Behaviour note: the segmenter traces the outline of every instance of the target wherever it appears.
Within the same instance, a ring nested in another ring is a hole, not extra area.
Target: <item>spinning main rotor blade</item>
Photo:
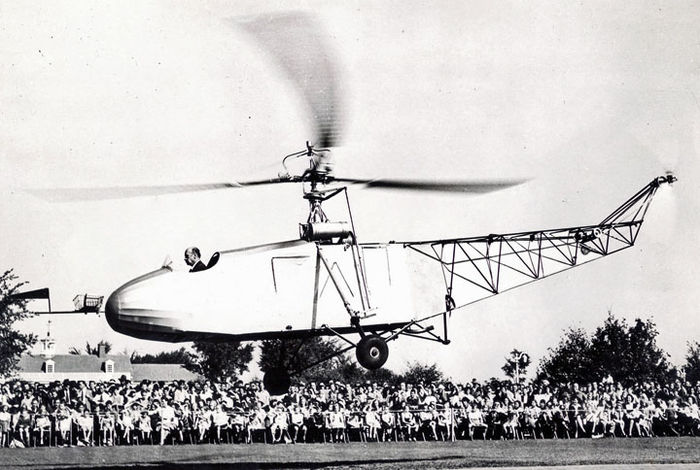
[[[402,190],[423,191],[446,192],[477,193],[486,193],[504,189],[521,184],[528,180],[502,180],[442,181],[390,179],[377,179],[371,180],[347,178],[333,178],[334,181],[350,183],[363,185],[368,188],[395,189]]]
[[[324,148],[336,146],[340,143],[341,127],[341,108],[338,75],[332,54],[327,46],[330,35],[324,31],[323,27],[309,15],[298,12],[263,15],[245,21],[239,20],[236,24],[249,33],[280,66],[285,72],[289,79],[299,91],[309,107],[315,128],[315,138],[313,142],[316,148]]]
[[[116,199],[146,196],[154,196],[179,193],[207,191],[221,189],[231,189],[270,184],[294,182],[295,180],[288,178],[276,178],[263,180],[240,182],[216,183],[149,186],[123,186],[105,187],[71,188],[28,189],[27,192],[46,200],[53,202],[60,202],[83,201]]]

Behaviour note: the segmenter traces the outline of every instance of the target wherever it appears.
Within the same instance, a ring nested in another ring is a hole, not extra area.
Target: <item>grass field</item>
[[[147,446],[139,447],[0,449],[0,468],[44,469],[55,468],[132,468],[137,465],[152,468],[200,469],[211,468],[326,468],[342,467],[391,469],[446,468],[556,465],[700,463],[700,438],[682,438],[571,440],[486,441],[432,442],[402,443],[270,445],[261,444],[245,445]]]

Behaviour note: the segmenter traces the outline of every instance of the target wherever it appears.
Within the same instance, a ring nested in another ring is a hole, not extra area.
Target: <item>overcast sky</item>
[[[277,176],[282,156],[302,148],[311,130],[300,99],[284,75],[235,23],[244,16],[299,9],[313,14],[325,28],[340,71],[346,113],[343,145],[336,150],[338,175],[353,177],[472,178],[532,178],[527,184],[497,193],[473,197],[355,190],[351,197],[360,241],[416,240],[594,224],[653,178],[673,169],[680,181],[658,192],[635,248],[477,304],[453,314],[449,347],[405,338],[391,344],[390,367],[400,371],[408,361],[436,361],[449,375],[461,380],[499,375],[504,356],[513,348],[528,351],[536,362],[570,325],[594,329],[609,311],[627,319],[654,318],[660,332],[659,342],[677,365],[683,362],[687,341],[700,340],[698,245],[700,191],[698,187],[700,12],[695,2],[220,2],[0,2],[0,153],[2,237],[0,265],[12,269],[33,288],[50,287],[54,309],[70,308],[73,295],[86,292],[105,296],[129,279],[158,267],[167,253],[179,261],[186,245],[198,244],[207,258],[213,251],[294,238],[307,209],[299,188],[278,187],[97,202],[49,203],[23,192],[21,188],[44,187],[192,183]],[[102,316],[55,317],[51,330],[60,350],[105,338],[119,350],[154,352],[178,346],[137,340],[112,332]],[[44,335],[47,316],[26,321],[22,328]]]

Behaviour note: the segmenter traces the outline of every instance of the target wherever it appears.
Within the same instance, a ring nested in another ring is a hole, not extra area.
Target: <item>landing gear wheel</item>
[[[374,370],[378,369],[384,365],[388,358],[389,352],[386,342],[383,338],[377,335],[371,335],[365,337],[360,340],[356,348],[356,356],[359,363],[365,368],[370,370]]]
[[[272,395],[281,395],[287,393],[291,384],[290,374],[284,368],[273,368],[264,373],[263,382],[264,388]]]

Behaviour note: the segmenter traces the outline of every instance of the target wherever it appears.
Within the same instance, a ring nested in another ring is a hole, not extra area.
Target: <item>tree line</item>
[[[635,319],[632,324],[608,311],[608,317],[591,334],[580,328],[570,328],[564,331],[557,345],[548,348],[547,353],[539,362],[535,375],[535,382],[546,380],[552,383],[591,383],[610,378],[626,385],[643,382],[665,383],[678,379],[694,382],[700,381],[700,342],[689,342],[684,365],[678,368],[670,363],[668,354],[657,344],[658,330],[653,320]],[[296,381],[319,381],[338,380],[344,382],[353,382],[369,380],[391,383],[408,382],[433,382],[445,379],[445,375],[436,364],[410,363],[402,374],[385,368],[373,371],[364,370],[348,353],[342,353],[342,346],[336,340],[318,337],[301,340],[269,340],[261,342],[257,365],[263,372],[280,366],[295,373]],[[217,343],[195,342],[191,351],[183,347],[174,351],[142,355],[131,353],[131,363],[169,363],[182,364],[190,370],[212,379],[239,375],[249,369],[253,356],[253,345],[249,343]],[[530,354],[513,348],[501,369],[507,377],[516,382],[524,379],[531,364]],[[86,352],[96,354],[97,346],[92,347],[88,342]],[[332,357],[329,361],[321,362],[324,357]],[[304,367],[316,363],[320,364],[311,368]]]

